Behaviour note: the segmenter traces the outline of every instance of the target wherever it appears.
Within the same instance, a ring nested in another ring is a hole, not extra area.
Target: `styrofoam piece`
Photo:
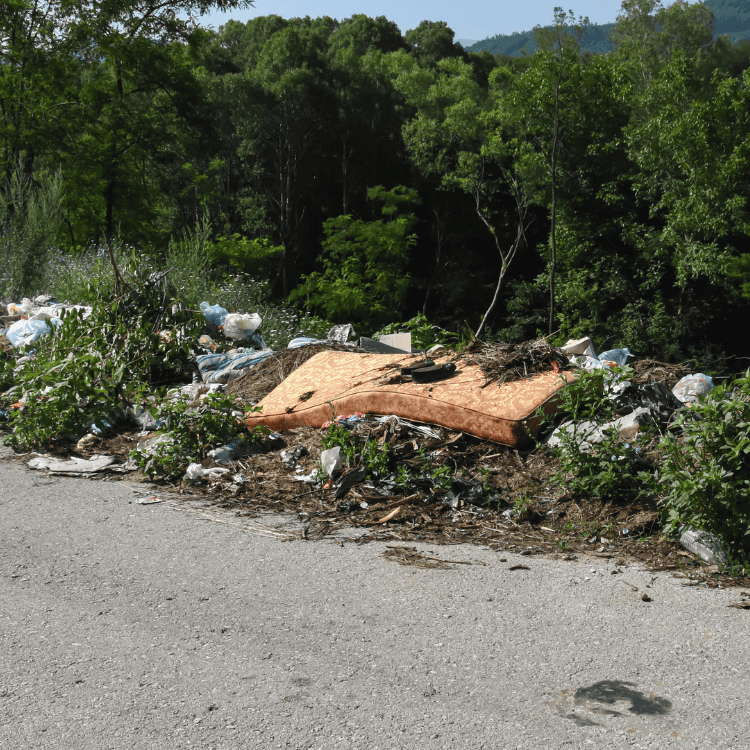
[[[378,336],[378,342],[395,348],[403,351],[412,352],[411,332],[406,333],[398,333]]]
[[[411,352],[394,346],[381,341],[368,338],[364,336],[360,338],[359,347],[368,351],[382,354],[397,353],[409,353]]]
[[[593,344],[590,337],[586,337],[576,340],[569,340],[561,347],[561,351],[567,355],[579,355],[596,356],[593,349]],[[591,353],[587,352],[590,348]]]

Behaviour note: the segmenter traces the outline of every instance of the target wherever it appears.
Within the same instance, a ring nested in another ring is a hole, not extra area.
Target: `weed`
[[[677,414],[669,434],[662,439],[660,446],[663,456],[658,476],[668,531],[677,534],[682,525],[704,530],[718,536],[727,548],[730,557],[740,561],[750,558],[750,431],[750,370],[732,382],[720,385],[702,399]]]
[[[190,371],[190,346],[202,326],[197,317],[171,299],[165,277],[156,277],[140,266],[134,253],[124,267],[118,281],[119,292],[110,302],[97,305],[87,319],[81,310],[72,310],[61,315],[62,323],[50,334],[33,343],[34,355],[14,377],[15,386],[1,395],[4,403],[11,403],[25,397],[25,408],[11,412],[10,420],[12,433],[4,441],[16,450],[48,445],[64,437],[79,435],[101,420],[118,421],[127,403],[148,386],[153,387],[186,376]]]
[[[149,478],[173,479],[181,475],[190,463],[199,462],[206,458],[210,450],[242,439],[249,440],[255,439],[258,434],[267,432],[266,428],[256,427],[251,430],[232,413],[235,408],[232,397],[220,393],[208,394],[200,407],[190,406],[190,400],[184,396],[174,399],[166,399],[158,409],[152,409],[152,414],[168,426],[158,433],[165,438],[150,451],[136,449],[129,454]],[[250,412],[259,412],[261,407],[253,407]]]
[[[18,298],[24,295],[32,295],[41,289],[48,258],[52,250],[54,240],[63,219],[62,203],[63,192],[60,174],[43,177],[38,181],[27,174],[20,163],[11,173],[4,192],[0,198],[0,298]]]
[[[648,462],[641,455],[641,444],[646,444],[652,439],[648,430],[642,430],[634,441],[628,442],[622,439],[613,427],[604,431],[601,441],[593,443],[587,442],[587,437],[595,430],[601,431],[604,425],[616,416],[614,405],[604,394],[608,379],[612,377],[612,371],[599,369],[591,371],[582,371],[575,380],[559,391],[562,415],[567,421],[559,434],[561,445],[554,450],[559,460],[559,468],[553,479],[577,496],[610,499],[626,498],[635,501],[652,498],[655,492],[655,481]],[[615,368],[614,376],[624,379],[633,374],[629,368]],[[546,417],[540,410],[539,414],[547,425],[552,424],[552,417]]]
[[[356,440],[350,429],[333,420],[326,429],[322,436],[321,445],[323,450],[327,450],[335,447],[339,447],[349,466],[353,466],[358,450],[358,445]]]
[[[517,518],[523,516],[528,510],[531,506],[531,502],[529,498],[525,495],[520,495],[516,500],[513,506],[512,515]]]

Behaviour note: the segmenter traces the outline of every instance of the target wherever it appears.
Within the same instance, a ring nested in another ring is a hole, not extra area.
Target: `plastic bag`
[[[6,332],[6,336],[13,346],[17,348],[25,346],[50,333],[53,327],[63,322],[58,318],[52,318],[48,320],[20,320],[10,326]]]
[[[207,469],[198,463],[191,463],[188,467],[184,476],[184,480],[194,481],[206,478],[210,479],[215,479],[222,475],[230,472],[230,469],[221,467],[214,467]]]
[[[350,323],[346,324],[342,324],[334,325],[329,331],[327,335],[328,340],[340,343],[346,343],[351,338],[356,338],[356,331]]]
[[[694,403],[697,399],[706,395],[715,387],[711,377],[701,373],[684,376],[672,389],[672,393],[683,403]]]
[[[249,314],[243,314],[233,313],[226,315],[222,324],[225,336],[234,340],[242,340],[251,337],[254,332],[258,329],[262,321],[261,317],[257,313]]]
[[[34,306],[32,301],[28,298],[23,298],[21,303],[9,303],[7,306],[8,314],[13,316],[18,315],[29,315],[32,311]]]
[[[616,366],[621,367],[625,365],[628,358],[632,356],[628,348],[620,348],[606,351],[598,355],[599,362],[614,362]]]
[[[227,310],[219,305],[211,305],[207,302],[201,302],[200,308],[207,322],[213,324],[218,327],[223,325],[225,319],[228,314]]]
[[[321,464],[325,472],[331,477],[336,470],[343,468],[344,463],[341,457],[341,446],[337,446],[332,448],[322,451],[320,456]]]

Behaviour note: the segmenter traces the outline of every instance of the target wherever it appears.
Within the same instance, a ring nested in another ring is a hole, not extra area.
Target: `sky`
[[[255,0],[255,7],[249,10],[207,14],[200,19],[200,25],[217,28],[231,18],[244,22],[256,16],[276,14],[285,18],[329,16],[341,20],[356,14],[363,14],[373,17],[384,16],[398,25],[402,33],[416,27],[424,20],[445,21],[454,32],[456,39],[482,40],[495,35],[531,30],[534,26],[552,23],[554,6],[563,5],[566,11],[572,9],[576,16],[588,16],[592,23],[609,23],[614,21],[620,10],[621,0],[580,0],[575,4],[570,0],[567,5],[561,0],[527,0],[523,3],[493,0],[325,0]]]

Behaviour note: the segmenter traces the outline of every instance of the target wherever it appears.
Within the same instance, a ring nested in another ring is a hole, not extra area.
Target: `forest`
[[[426,21],[404,34],[385,17],[297,18],[266,16],[209,30],[173,10],[241,7],[240,0],[191,0],[171,6],[155,0],[10,0],[0,6],[0,300],[44,292],[49,259],[74,258],[111,242],[135,248],[158,264],[172,243],[200,234],[207,266],[198,264],[196,274],[238,272],[266,281],[270,297],[331,322],[351,322],[364,334],[423,314],[430,323],[493,340],[518,341],[551,334],[553,342],[588,334],[604,349],[627,345],[637,356],[692,361],[703,369],[740,368],[750,344],[744,320],[750,311],[750,45],[714,35],[715,17],[703,4],[662,6],[657,0],[625,0],[611,33],[612,53],[582,52],[588,24],[559,8],[536,34],[536,51],[521,58],[466,52],[445,23]]]

